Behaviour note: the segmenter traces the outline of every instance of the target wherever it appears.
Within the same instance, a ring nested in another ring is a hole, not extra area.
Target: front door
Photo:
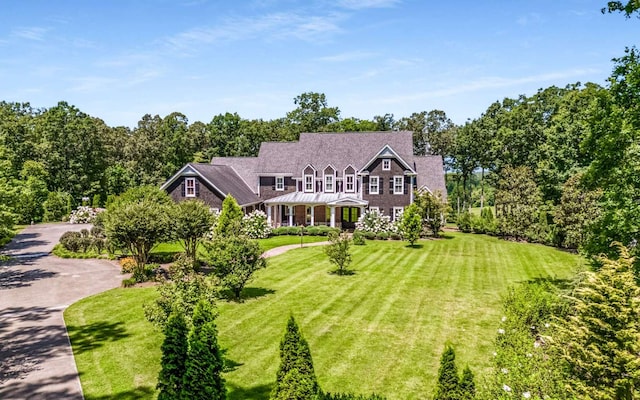
[[[360,209],[356,207],[342,207],[342,229],[352,230],[355,229],[355,223],[357,222],[360,215]]]

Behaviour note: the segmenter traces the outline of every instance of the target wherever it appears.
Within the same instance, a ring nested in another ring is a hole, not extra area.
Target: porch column
[[[289,226],[293,226],[293,206],[288,206],[289,212]]]
[[[313,205],[311,205],[311,211],[310,215],[311,215],[310,225],[313,226],[315,225],[315,217],[314,212],[315,206]]]
[[[270,227],[272,224],[272,206],[267,206],[267,223]]]
[[[331,206],[330,207],[330,227],[335,228],[335,207]]]

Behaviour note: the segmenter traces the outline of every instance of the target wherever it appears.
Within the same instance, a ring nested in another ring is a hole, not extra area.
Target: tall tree
[[[475,399],[476,392],[476,388],[474,380],[474,376],[470,368],[466,366],[463,371],[460,381],[460,400],[471,400]]]
[[[404,239],[408,241],[409,245],[413,247],[415,243],[419,238],[423,228],[422,224],[422,220],[420,210],[415,202],[405,209],[402,215],[401,224],[401,229]]]
[[[224,237],[235,236],[239,235],[241,231],[242,218],[244,214],[242,210],[232,195],[228,194],[223,201],[221,211],[216,224],[215,232],[216,236]]]
[[[225,381],[222,375],[224,363],[217,339],[217,330],[215,324],[215,314],[211,305],[205,300],[200,300],[195,308],[192,321],[192,327],[188,335],[188,350],[183,379],[182,398],[197,400],[221,400],[226,399]]]
[[[503,235],[518,238],[526,237],[526,232],[534,223],[537,219],[541,200],[539,190],[532,178],[532,173],[530,169],[526,167],[507,167],[502,170],[496,190],[495,196],[496,208],[496,216],[499,218],[500,230]]]
[[[198,245],[206,234],[210,231],[213,220],[213,216],[208,207],[205,203],[199,200],[189,200],[180,202],[173,207],[173,221],[175,238],[181,240],[185,250],[186,255],[192,260],[195,266]]]
[[[607,7],[602,8],[601,11],[603,13],[607,12],[609,13],[618,12],[622,12],[626,18],[630,18],[634,13],[638,13],[637,17],[640,18],[640,2],[637,0],[626,0],[626,4],[624,1],[607,1]]]
[[[446,346],[441,358],[437,381],[433,400],[460,400],[460,393],[459,380],[456,363],[455,362],[455,352],[451,346]]]
[[[577,174],[569,178],[563,187],[561,200],[555,212],[554,221],[559,227],[562,238],[562,244],[564,247],[576,249],[580,247],[585,241],[588,235],[591,225],[598,217],[600,213],[600,209],[598,205],[598,201],[602,194],[602,190],[589,190],[584,187],[582,183],[582,174]]]
[[[318,132],[323,131],[326,126],[334,122],[338,121],[339,117],[340,111],[337,107],[328,107],[326,96],[322,93],[310,92],[306,92],[299,95],[294,98],[294,104],[298,106],[297,108],[287,114],[287,119],[294,126],[297,133],[306,132]]]
[[[317,394],[319,390],[319,386],[315,375],[311,353],[309,347],[292,315],[288,321],[285,334],[280,344],[280,365],[276,377],[276,383],[270,397],[273,400],[310,399]]]
[[[452,121],[448,118],[445,112],[440,110],[432,110],[428,112],[424,111],[418,113],[414,113],[409,116],[399,120],[397,126],[399,130],[408,130],[413,132],[414,155],[420,155],[434,154],[440,155],[444,158],[450,156],[452,151],[453,141],[452,133],[455,126]]]
[[[180,398],[182,391],[188,348],[187,335],[188,331],[186,322],[182,312],[176,311],[169,316],[168,320],[163,332],[165,337],[161,349],[162,353],[161,362],[161,370],[158,377],[157,389],[159,389],[158,400],[174,400]]]

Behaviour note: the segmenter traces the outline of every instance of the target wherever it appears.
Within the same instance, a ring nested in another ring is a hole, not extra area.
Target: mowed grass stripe
[[[225,348],[227,357],[237,364],[225,375],[230,399],[268,399],[279,362],[278,350],[288,316],[293,313],[310,345],[319,381],[325,390],[364,393],[378,392],[390,400],[431,398],[441,353],[446,343],[454,344],[460,368],[468,363],[481,380],[491,362],[492,344],[500,318],[500,297],[510,285],[543,277],[570,278],[580,261],[579,257],[542,246],[508,242],[480,235],[449,234],[447,239],[419,241],[421,248],[407,248],[406,243],[393,241],[380,242],[376,241],[352,248],[354,276],[337,276],[329,273],[334,267],[327,260],[322,248],[304,248],[270,259],[268,268],[258,272],[248,287],[263,290],[263,294],[242,303],[220,302],[217,322],[220,342]],[[140,299],[155,296],[155,288],[113,290],[72,306],[67,315],[78,317],[69,324],[90,327],[99,322],[122,321],[127,332],[141,332],[121,339],[101,342],[89,351],[80,352],[77,359],[83,385],[90,398],[112,398],[129,392],[145,398],[137,388],[153,388],[159,367],[161,336],[144,319]],[[132,368],[116,368],[127,363]]]

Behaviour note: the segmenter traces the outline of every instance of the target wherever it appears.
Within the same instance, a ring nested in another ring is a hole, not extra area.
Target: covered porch
[[[354,229],[357,220],[369,203],[354,196],[348,196],[343,193],[311,193],[293,192],[264,201],[268,223],[273,227],[302,225],[307,226],[323,225],[345,229]]]

